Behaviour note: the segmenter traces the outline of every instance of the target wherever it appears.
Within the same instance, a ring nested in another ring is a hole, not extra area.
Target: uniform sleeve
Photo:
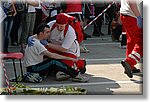
[[[76,38],[76,35],[74,30],[70,25],[68,29],[68,30],[65,36],[64,40],[62,44],[62,47],[68,49],[71,47],[74,42]]]

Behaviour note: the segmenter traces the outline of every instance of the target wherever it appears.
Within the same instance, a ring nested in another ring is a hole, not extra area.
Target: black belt
[[[130,15],[126,15],[121,13],[122,16],[128,16]]]

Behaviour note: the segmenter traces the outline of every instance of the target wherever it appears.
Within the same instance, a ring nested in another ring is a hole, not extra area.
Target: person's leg
[[[33,34],[34,27],[35,25],[36,13],[31,13],[30,16],[29,23],[30,21],[29,26],[29,34],[28,32],[29,35],[28,36],[34,35]]]
[[[125,19],[129,22],[126,22],[124,26],[125,26],[126,31],[127,35],[127,50],[126,54],[127,60],[130,60],[129,63],[134,66],[137,62],[139,62],[141,58],[143,55],[143,44],[142,46],[143,42],[143,38],[141,30],[138,28],[136,21],[136,19],[132,17],[128,17]]]
[[[3,52],[8,52],[8,50],[6,48],[6,43],[5,45],[6,41],[6,35],[7,37],[6,33],[7,35],[6,31],[7,33],[7,28],[8,22],[7,17],[6,17],[3,22],[3,27],[2,25],[3,29],[3,50],[2,48]]]
[[[20,50],[23,54],[24,52],[26,40],[27,30],[27,21],[26,17],[27,19],[26,13],[25,11],[22,15],[21,21],[22,23],[22,30],[21,34],[20,39],[21,50]]]
[[[77,71],[82,73],[80,74],[84,74],[86,71],[86,60],[84,59],[80,59],[76,62],[75,62],[71,60],[62,60],[60,61],[75,69]],[[69,53],[64,53],[61,55],[73,58],[77,58],[78,57],[74,55]]]
[[[83,75],[86,71],[86,66],[85,68],[86,64],[86,61],[82,59],[81,60],[79,59],[80,60],[75,63],[74,61],[70,60],[62,60],[60,61],[71,67],[72,69],[73,67],[76,71],[80,71]],[[47,50],[54,53],[58,53],[64,56],[70,57],[72,58],[76,58],[78,57],[74,55],[69,53],[59,53],[58,51],[51,49],[47,47],[45,48],[49,49]]]
[[[34,66],[30,67],[31,69],[26,70],[29,71],[40,73],[38,74],[43,75],[43,73],[48,71],[53,68],[55,68],[55,71],[61,71],[71,76],[72,77],[76,77],[78,74],[78,72],[64,63],[57,60],[51,59],[49,59],[45,61],[36,65],[32,65]]]
[[[112,15],[109,15],[109,19],[108,30],[108,35],[111,35],[111,29],[112,19],[113,21]]]
[[[18,41],[18,30],[20,26],[21,18],[21,12],[18,12],[16,16],[14,18],[13,26],[12,27],[10,35],[11,41],[11,45],[17,46],[18,44],[17,45]]]
[[[26,19],[27,27],[27,31],[25,32],[27,32],[25,36],[25,38],[26,40],[29,35],[29,31],[31,26],[30,26],[32,22],[31,23],[32,19],[32,13],[28,12],[26,15]]]
[[[5,22],[4,27],[5,25],[4,30],[5,28],[4,32],[5,30],[4,35],[5,33],[4,38],[4,51],[7,52],[8,52],[9,39],[11,30],[12,29],[13,21],[13,17],[8,17],[6,21]]]
[[[38,26],[42,21],[42,9],[36,9],[37,13],[36,11],[36,16],[34,29],[34,35],[36,33],[36,29]]]
[[[126,44],[127,40],[126,37],[126,33],[124,32],[122,32],[122,37],[121,44],[121,48],[126,49]],[[137,69],[135,66],[133,70],[132,68],[132,72],[135,73],[139,73],[140,71],[140,69]]]
[[[123,24],[122,27],[122,38],[121,43],[121,47],[126,48],[127,41],[126,34]]]
[[[141,30],[139,29],[137,25],[136,18],[135,18],[128,16],[122,16],[121,14],[121,19],[125,29],[127,38],[127,43],[126,58],[125,60],[121,62],[123,66],[125,69],[125,73],[131,78],[133,77],[132,72],[133,69],[134,71],[134,65],[136,65],[140,60],[143,55],[143,38]]]
[[[93,36],[100,36],[101,34],[104,35],[101,33],[101,29],[102,25],[103,16],[102,14],[99,18],[98,17],[96,21],[94,21],[94,27]],[[99,7],[95,7],[95,15],[96,17],[102,12],[104,8]]]
[[[119,38],[122,32],[122,27],[123,26],[120,25],[116,26],[116,27],[114,31],[115,35],[115,40],[118,41],[119,41]]]
[[[108,15],[109,20],[108,29],[108,35],[112,34],[111,33],[111,30],[110,32],[111,28],[111,24],[113,19],[115,19],[116,10],[114,5],[112,5],[106,12]]]
[[[77,58],[78,57],[74,55],[69,53],[60,53],[60,52],[47,47],[46,47],[49,52],[61,54],[61,55],[73,58]],[[62,62],[69,66],[73,68],[74,64],[74,61],[70,60],[61,60],[61,62]]]
[[[127,38],[126,40],[126,34],[122,34],[121,46],[126,46],[126,42]]]

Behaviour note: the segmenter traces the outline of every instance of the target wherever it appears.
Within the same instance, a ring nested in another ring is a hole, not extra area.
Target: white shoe
[[[66,73],[60,71],[56,73],[56,79],[57,81],[61,81],[68,80],[70,77],[71,76],[66,74]]]
[[[84,75],[79,73],[75,78],[72,78],[72,81],[77,82],[88,82],[89,80],[89,78],[84,76],[82,76]]]

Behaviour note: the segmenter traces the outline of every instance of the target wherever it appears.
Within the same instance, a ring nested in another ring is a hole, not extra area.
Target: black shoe
[[[140,69],[138,69],[134,67],[134,69],[132,69],[132,73],[140,73]]]
[[[86,38],[91,38],[91,35],[84,33]]]
[[[98,37],[101,35],[95,34],[93,34],[93,36]]]
[[[11,43],[12,46],[18,46],[18,43],[14,42],[15,43]]]
[[[105,34],[101,32],[100,35],[104,36]]]
[[[134,69],[132,69],[132,73],[140,73],[140,69],[138,69],[134,67]],[[125,74],[127,73],[125,72],[124,72]]]
[[[121,63],[125,70],[125,75],[126,73],[128,77],[131,78],[133,77],[133,73],[131,67],[129,63],[125,61],[121,61]]]

